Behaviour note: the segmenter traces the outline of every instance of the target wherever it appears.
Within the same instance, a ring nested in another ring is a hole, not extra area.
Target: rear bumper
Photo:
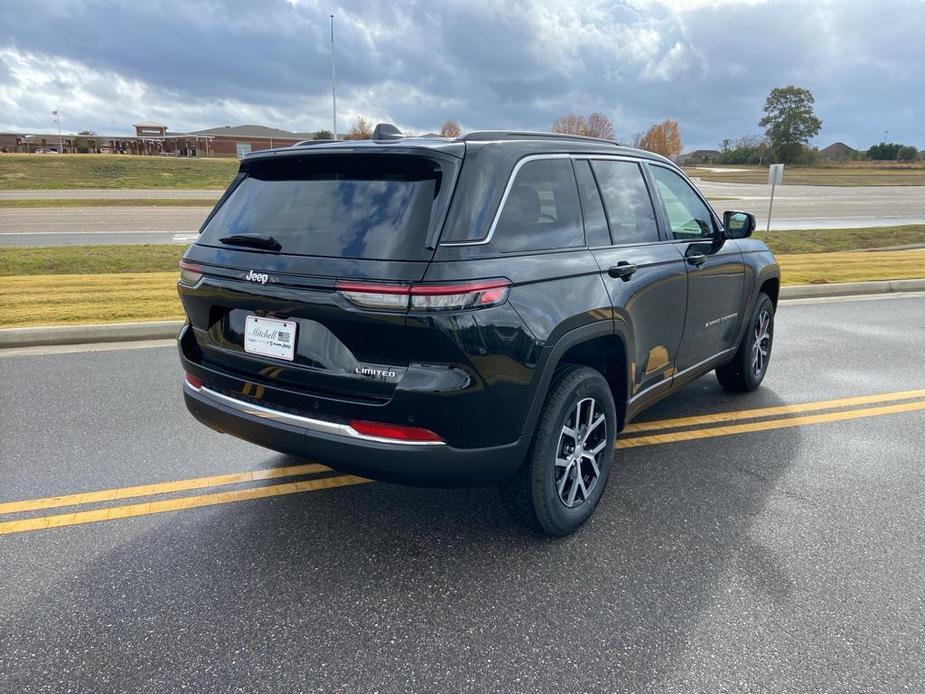
[[[530,440],[530,436],[524,436],[512,443],[488,448],[468,449],[455,448],[443,443],[398,443],[358,435],[349,426],[321,420],[316,420],[258,406],[217,393],[206,388],[195,388],[184,382],[184,394],[187,407],[196,419],[213,429],[277,451],[318,461],[339,470],[376,479],[415,485],[442,487],[475,486],[494,483],[513,476],[524,459]]]

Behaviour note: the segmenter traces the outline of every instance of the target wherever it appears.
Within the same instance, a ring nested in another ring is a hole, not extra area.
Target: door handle
[[[638,270],[637,265],[629,263],[628,261],[619,261],[617,265],[609,268],[608,273],[610,277],[622,279],[624,282],[628,282],[633,274]]]
[[[691,253],[693,254],[686,255],[685,258],[688,263],[692,265],[699,266],[703,264],[706,259],[706,255],[699,253]]]

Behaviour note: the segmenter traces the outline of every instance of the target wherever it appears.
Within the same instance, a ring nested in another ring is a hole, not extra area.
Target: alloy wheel
[[[755,323],[754,330],[754,341],[752,349],[752,368],[753,372],[756,376],[760,376],[766,368],[770,350],[770,326],[771,322],[770,313],[767,309],[763,309],[760,313]]]
[[[555,482],[557,495],[562,503],[570,509],[587,502],[599,479],[601,458],[608,442],[606,418],[603,410],[594,398],[584,398],[577,403],[567,416],[559,437],[555,464],[556,468]]]

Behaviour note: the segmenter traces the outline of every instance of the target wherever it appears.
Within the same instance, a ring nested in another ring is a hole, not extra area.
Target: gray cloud
[[[724,137],[754,133],[768,89],[793,82],[812,89],[824,127],[819,143],[841,140],[865,148],[889,129],[893,138],[925,146],[920,125],[925,107],[925,55],[919,46],[925,31],[925,4],[922,0],[846,1],[629,0],[576,6],[570,2],[515,0],[504,4],[485,0],[389,3],[359,0],[336,7],[340,124],[360,113],[391,120],[414,131],[433,130],[451,114],[467,128],[548,128],[555,116],[571,110],[607,112],[622,139],[668,116],[679,120],[688,147],[713,146]],[[156,118],[179,130],[250,121],[305,131],[329,126],[328,6],[315,2],[190,2],[170,0],[143,3],[96,0],[7,0],[0,9],[0,128],[46,129],[49,110],[59,105],[71,127],[124,133],[133,119]],[[44,18],[42,22],[22,22],[24,16]]]

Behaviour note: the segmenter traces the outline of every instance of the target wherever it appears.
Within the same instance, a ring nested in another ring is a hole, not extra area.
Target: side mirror
[[[725,211],[723,215],[723,221],[726,238],[735,239],[750,237],[756,227],[756,219],[754,215],[750,213],[738,211]]]

